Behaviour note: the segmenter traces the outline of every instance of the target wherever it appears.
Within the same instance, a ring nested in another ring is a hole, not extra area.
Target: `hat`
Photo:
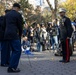
[[[18,7],[20,10],[20,6],[19,3],[15,3],[14,2],[13,7]]]
[[[59,13],[62,12],[66,13],[66,10],[64,8],[60,8],[59,11]]]

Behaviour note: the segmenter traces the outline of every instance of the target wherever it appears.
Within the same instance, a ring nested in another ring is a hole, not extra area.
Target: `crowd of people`
[[[0,26],[2,27],[2,31],[0,28],[0,34],[1,50],[1,66],[4,67],[8,67],[7,72],[9,73],[16,72],[14,73],[19,72],[20,72],[20,69],[17,68],[19,63],[19,60],[21,55],[21,51],[25,52],[24,51],[28,48],[30,51],[34,51],[33,44],[36,44],[36,49],[37,47],[36,51],[41,52],[47,50],[53,50],[55,53],[59,51],[62,46],[62,55],[63,57],[61,61],[60,62],[66,63],[70,62],[70,50],[69,46],[70,42],[70,39],[72,35],[73,30],[72,27],[71,22],[69,18],[65,16],[66,10],[62,8],[59,11],[60,17],[61,17],[58,25],[58,20],[56,19],[52,21],[54,22],[49,22],[45,24],[46,23],[33,23],[35,24],[30,26],[26,24],[25,23],[23,28],[23,19],[22,15],[19,11],[20,9],[20,5],[18,3],[14,3],[12,8],[13,9],[9,11],[7,10],[5,15],[0,18]]]
[[[25,25],[23,31],[23,37],[27,37],[29,42],[32,44],[35,43],[37,44],[37,48],[36,51],[42,52],[43,51],[52,49],[53,50],[58,50],[59,48],[59,33],[60,35],[59,31],[59,27],[55,22],[55,20],[52,24],[52,22],[48,22],[46,26],[44,23],[39,24],[35,23],[34,27],[32,26]]]

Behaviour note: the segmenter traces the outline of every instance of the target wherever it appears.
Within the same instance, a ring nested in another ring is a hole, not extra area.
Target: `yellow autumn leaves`
[[[60,3],[60,7],[62,7],[66,9],[67,11],[66,15],[72,20],[74,20],[76,17],[76,0],[67,0],[61,4]]]

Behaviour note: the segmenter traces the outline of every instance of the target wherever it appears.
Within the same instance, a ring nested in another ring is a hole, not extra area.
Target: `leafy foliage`
[[[3,15],[4,14],[4,10],[5,8],[3,4],[1,2],[0,4],[0,15]]]
[[[50,0],[46,0],[51,10],[52,15],[52,19],[56,19],[57,17],[57,10],[58,0],[54,0],[55,8],[56,9],[53,8],[51,2],[50,4]]]
[[[34,5],[29,4],[28,1],[29,0],[20,0],[20,2],[19,2],[21,5],[22,10],[24,14],[26,21],[28,24],[29,25],[31,25],[36,22],[37,23],[45,22],[45,19],[42,15],[40,6],[37,6],[35,10],[33,6]]]
[[[72,20],[74,20],[76,17],[76,0],[67,0],[61,4],[60,3],[60,7],[65,8],[67,11],[66,15]]]

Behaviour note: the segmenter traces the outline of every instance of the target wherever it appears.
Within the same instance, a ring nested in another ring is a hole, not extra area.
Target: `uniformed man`
[[[69,45],[70,41],[69,43],[73,30],[71,24],[71,22],[69,18],[65,16],[66,10],[63,8],[62,7],[59,11],[61,19],[60,20],[60,36],[61,40],[62,48],[63,59],[61,60],[60,61],[60,62],[64,62],[65,63],[70,62],[70,52]]]
[[[9,64],[10,54],[10,52],[9,47],[10,49],[8,42],[2,38],[4,38],[5,26],[6,28],[5,20],[5,16],[6,15],[0,17],[0,36],[1,48],[1,66],[3,67],[7,67]],[[5,15],[6,14],[11,10],[6,9],[5,11]]]
[[[7,70],[8,73],[16,72],[20,72],[20,69],[17,68],[18,66],[21,53],[21,42],[20,38],[21,40],[22,30],[22,17],[20,13],[18,12],[20,9],[20,5],[18,3],[14,3],[13,6],[12,10],[8,13],[7,13],[5,17],[6,19],[6,26],[5,30],[4,39],[7,40],[10,46],[12,51],[10,60],[8,69]]]

